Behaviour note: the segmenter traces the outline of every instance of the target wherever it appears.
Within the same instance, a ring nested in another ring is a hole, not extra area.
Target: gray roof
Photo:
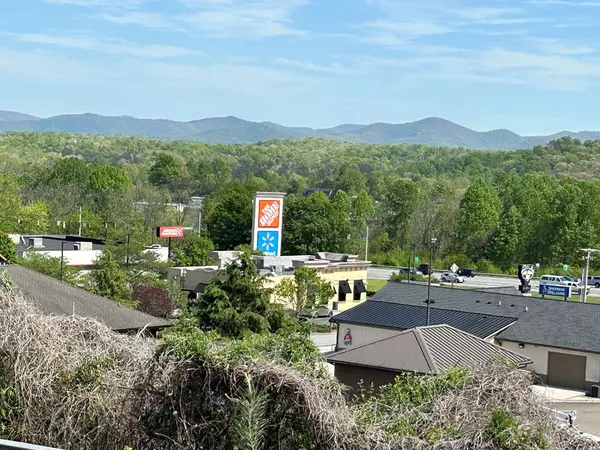
[[[374,298],[332,317],[330,322],[367,325],[403,330],[426,325],[426,306],[423,301],[416,305],[409,305],[384,301],[378,301]],[[447,324],[474,335],[483,338],[493,335],[516,321],[515,317],[487,314],[482,314],[457,310],[440,309],[433,305],[430,309],[430,325]]]
[[[487,314],[496,314],[516,317],[518,320],[495,338],[500,341],[505,340],[587,352],[600,353],[600,334],[598,330],[600,322],[600,305],[595,304],[538,298],[470,290],[442,288],[431,286],[431,297],[435,302],[435,308]],[[427,297],[427,286],[394,282],[390,282],[373,297],[375,301],[419,306]]]
[[[511,351],[447,325],[437,325],[426,327],[419,327],[408,330],[396,335],[372,342],[359,347],[341,351],[328,356],[328,362],[377,368],[393,371],[405,371],[435,374],[454,366],[471,368],[494,361],[501,362],[509,362],[521,368],[532,363],[530,359]]]
[[[0,269],[8,272],[15,286],[22,292],[24,296],[32,301],[45,313],[61,315],[75,315],[97,319],[116,331],[138,330],[143,328],[154,329],[171,325],[168,320],[157,318],[121,305],[113,301],[65,283],[53,278],[18,265],[7,265]]]

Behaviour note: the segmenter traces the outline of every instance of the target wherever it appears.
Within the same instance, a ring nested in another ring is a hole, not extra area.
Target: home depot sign
[[[281,241],[282,221],[283,203],[284,193],[266,193],[260,192],[254,194],[253,207],[253,222],[252,245],[254,249],[261,250],[266,256],[279,256],[281,253]]]

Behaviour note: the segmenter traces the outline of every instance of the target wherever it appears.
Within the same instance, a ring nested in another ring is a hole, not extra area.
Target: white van
[[[555,275],[544,275],[540,277],[540,279],[539,284],[554,285],[559,285],[568,286],[569,284],[569,280],[568,280],[563,277]]]

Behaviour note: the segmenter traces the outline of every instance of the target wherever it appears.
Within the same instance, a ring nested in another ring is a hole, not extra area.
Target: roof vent
[[[528,306],[525,306],[525,312],[528,312]]]
[[[514,304],[509,305],[512,307],[513,307],[516,305]]]
[[[490,303],[492,302],[487,302],[488,305],[492,304]]]
[[[477,303],[480,303],[480,301],[478,300],[474,301]]]
[[[502,303],[499,299],[498,304],[499,307],[500,305],[501,307]]]

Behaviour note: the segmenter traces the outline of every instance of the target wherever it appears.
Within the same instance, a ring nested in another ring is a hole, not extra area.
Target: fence
[[[0,450],[59,450],[59,449],[29,444],[11,441],[4,440],[0,439]]]

